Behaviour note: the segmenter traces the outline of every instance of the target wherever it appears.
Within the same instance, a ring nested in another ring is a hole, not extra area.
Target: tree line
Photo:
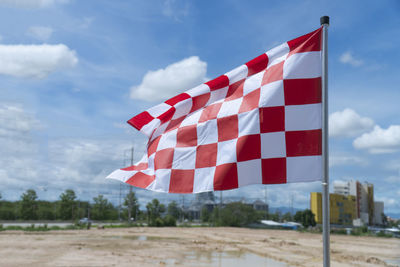
[[[146,210],[141,210],[138,200],[134,192],[131,192],[125,196],[122,207],[115,206],[102,195],[95,196],[92,202],[78,200],[74,190],[68,189],[61,193],[57,201],[45,201],[39,200],[35,190],[29,189],[20,196],[20,200],[14,202],[2,200],[0,195],[0,220],[53,220],[76,221],[85,217],[91,220],[108,221],[124,220],[130,223],[135,222],[145,222],[150,226],[175,226],[178,220],[184,223],[192,220],[191,214],[187,210],[183,210],[175,201],[170,202],[167,206],[161,203],[158,199],[154,199],[145,206]],[[200,218],[203,223],[215,226],[229,226],[240,227],[259,222],[260,220],[265,219],[277,221],[296,221],[301,223],[306,227],[315,225],[314,215],[310,210],[298,211],[294,216],[290,213],[281,214],[280,212],[270,213],[263,211],[256,210],[250,205],[239,202],[234,202],[219,206],[215,206],[211,209],[204,206],[200,213]]]
[[[32,189],[29,189],[20,196],[20,200],[16,201],[7,201],[2,199],[0,193],[0,220],[78,220],[84,217],[89,217],[94,220],[116,220],[119,216],[119,209],[106,199],[103,195],[99,195],[93,198],[93,202],[78,200],[74,190],[68,189],[61,193],[57,201],[47,201],[39,200],[36,191]],[[126,210],[125,208],[120,216],[124,216]]]
[[[216,207],[210,212],[205,206],[201,212],[201,220],[212,224],[216,226],[227,226],[240,227],[249,225],[253,223],[257,223],[261,220],[272,220],[278,222],[294,221],[300,223],[305,227],[314,226],[316,225],[314,214],[308,209],[302,211],[298,211],[293,215],[289,212],[282,214],[278,211],[274,213],[270,213],[265,211],[256,210],[250,205],[240,202],[234,202],[226,204],[222,207]]]

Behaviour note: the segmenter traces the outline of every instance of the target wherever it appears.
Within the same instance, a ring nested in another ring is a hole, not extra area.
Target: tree
[[[37,215],[39,220],[54,220],[56,216],[53,202],[45,201],[38,201],[37,204],[38,204],[38,208]]]
[[[211,218],[211,214],[208,209],[207,207],[203,207],[201,211],[200,218],[201,216],[201,221],[204,222],[210,222]]]
[[[66,220],[71,219],[75,219],[74,212],[74,207],[76,203],[75,198],[76,200],[76,196],[74,191],[70,189],[66,189],[65,192],[60,195],[59,215],[61,219]],[[75,208],[75,212],[76,214],[76,210]]]
[[[178,206],[178,204],[174,201],[171,201],[167,207],[167,214],[171,216],[177,220],[179,219],[181,214],[181,210]]]
[[[294,216],[294,220],[297,222],[301,223],[304,227],[314,226],[316,225],[315,216],[312,212],[311,210],[307,209],[303,211],[298,211]]]
[[[278,210],[274,213],[270,213],[268,217],[269,217],[269,219],[274,221],[279,222],[281,218],[281,214],[279,210]]]
[[[3,201],[1,201],[0,214],[0,220],[13,220],[17,219],[17,211],[19,207],[19,203],[15,202]]]
[[[128,219],[130,223],[131,221],[132,215],[135,221],[137,220],[137,219],[139,207],[138,201],[136,197],[135,192],[130,192],[130,193],[126,195],[123,205],[127,207],[128,215]]]
[[[20,208],[21,218],[25,220],[36,220],[37,218],[37,196],[36,192],[32,189],[30,189],[21,195]]]
[[[93,198],[94,202],[93,207],[91,211],[91,217],[96,220],[116,219],[117,217],[117,212],[113,206],[104,196],[100,194],[96,197]]]
[[[149,226],[162,226],[163,224],[161,217],[161,215],[164,211],[165,213],[165,207],[162,203],[161,205],[158,199],[153,199],[151,203],[150,201],[146,206],[148,218],[148,222]]]
[[[257,221],[258,216],[256,211],[254,210],[252,206],[239,202],[233,202],[228,204],[220,210],[214,209],[216,213],[220,213],[214,217],[218,220],[216,225],[225,226],[232,226],[237,227],[244,226]]]

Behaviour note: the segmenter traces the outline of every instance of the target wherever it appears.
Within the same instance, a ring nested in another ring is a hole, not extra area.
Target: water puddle
[[[215,252],[193,251],[185,255],[185,259],[179,263],[172,259],[166,261],[166,266],[172,266],[179,265],[183,263],[184,266],[209,267],[246,267],[250,266],[279,267],[290,267],[285,263],[281,262],[268,258],[257,255],[252,253],[244,252],[239,253],[237,252],[232,253],[226,252]]]
[[[149,236],[141,235],[136,235],[122,236],[118,236],[112,235],[114,236],[105,236],[102,238],[121,239],[125,239],[143,241],[149,241],[166,240],[172,240],[177,238],[169,237]]]
[[[273,259],[265,257],[252,253],[243,251],[221,252],[214,251],[194,250],[196,251],[184,252],[183,258],[177,259],[172,258],[163,260],[162,265],[167,267],[176,266],[201,267],[247,267],[251,266],[270,267],[291,267],[286,263],[277,261]],[[130,235],[126,236],[116,235],[111,236],[105,236],[102,238],[111,239],[125,239],[143,241],[177,240],[179,238],[171,237],[150,236],[144,235]],[[391,266],[400,266],[400,258],[385,260],[385,263]]]
[[[250,266],[273,267],[290,267],[285,263],[281,262],[252,253],[240,251],[230,252],[216,252],[196,250],[189,252],[185,252],[183,259],[167,259],[163,261],[163,266],[180,266],[197,267],[246,267]],[[155,236],[135,235],[129,236],[109,236],[105,238],[120,239],[126,239],[144,241],[148,241],[168,239],[176,239],[171,237],[167,238]]]
[[[400,257],[396,259],[386,260],[385,261],[386,263],[390,265],[398,266],[400,267]]]

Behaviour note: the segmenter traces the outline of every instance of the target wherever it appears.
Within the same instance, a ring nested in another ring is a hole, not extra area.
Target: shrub
[[[167,215],[163,220],[163,226],[176,226],[176,219],[172,216],[171,215]]]

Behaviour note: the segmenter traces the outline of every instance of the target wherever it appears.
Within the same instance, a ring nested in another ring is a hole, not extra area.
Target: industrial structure
[[[330,195],[330,223],[335,224],[361,226],[364,225],[383,225],[384,202],[374,202],[374,189],[373,184],[367,183],[360,183],[359,181],[351,180],[349,181],[334,181],[333,185],[334,193]],[[315,215],[316,222],[321,225],[322,221],[322,198],[321,193],[313,192],[312,191],[310,199],[310,209]]]

